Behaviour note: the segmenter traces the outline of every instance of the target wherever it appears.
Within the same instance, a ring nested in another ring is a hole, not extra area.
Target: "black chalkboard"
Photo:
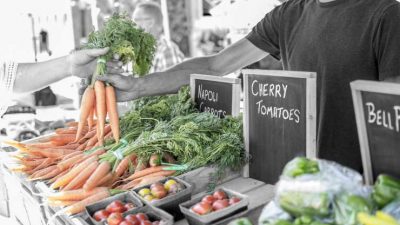
[[[400,177],[400,88],[400,84],[371,81],[355,81],[351,83],[354,107],[355,111],[363,165],[365,181],[368,184],[373,184],[378,175],[383,173],[395,176]]]
[[[308,121],[307,116],[310,110],[307,106],[311,101],[315,110],[315,93],[315,82],[315,78],[309,78],[290,76],[288,77],[284,76],[285,72],[279,73],[279,76],[264,74],[254,74],[258,72],[250,71],[245,76],[245,121],[247,145],[249,153],[251,158],[249,166],[249,177],[272,184],[278,180],[283,168],[287,162],[298,156],[307,156],[308,151],[307,147],[315,151],[308,142],[310,135],[314,136],[312,139],[315,140],[315,120],[313,124]],[[314,79],[312,85],[306,79]],[[314,90],[307,90],[310,88],[314,88]],[[308,130],[306,126],[311,126]]]
[[[192,75],[191,87],[192,91],[192,97],[198,109],[202,112],[209,112],[221,118],[223,118],[228,115],[238,116],[239,107],[239,91],[240,84],[238,79],[216,77],[207,75]]]
[[[395,176],[400,177],[400,96],[396,95],[385,94],[366,92],[361,92],[366,126],[370,154],[373,179],[375,180],[378,175],[382,173],[390,174]]]

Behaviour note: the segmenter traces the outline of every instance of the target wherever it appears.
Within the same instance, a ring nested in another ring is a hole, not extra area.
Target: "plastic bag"
[[[258,221],[258,224],[261,225],[273,225],[277,224],[278,221],[287,220],[291,220],[291,216],[277,205],[275,201],[272,201],[266,205],[263,209]]]
[[[335,223],[342,225],[359,225],[357,218],[358,213],[362,212],[370,214],[373,210],[373,206],[372,202],[363,196],[345,193],[343,193],[336,196],[335,197],[333,204]]]
[[[277,185],[276,203],[292,216],[299,217],[303,215],[318,219],[329,221],[331,213],[332,205],[335,196],[343,192],[363,195],[367,194],[362,185],[362,176],[357,172],[334,162],[322,160],[317,160],[313,163],[309,160],[304,162],[304,158],[296,158],[286,165],[284,171]],[[316,161],[318,164],[318,168],[314,167]]]

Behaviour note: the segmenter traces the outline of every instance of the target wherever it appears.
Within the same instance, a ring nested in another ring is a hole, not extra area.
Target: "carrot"
[[[120,138],[119,121],[119,117],[117,108],[115,91],[113,86],[109,85],[107,85],[105,89],[106,105],[110,123],[114,139],[118,144]]]
[[[52,189],[55,189],[59,187],[67,185],[70,181],[74,179],[74,177],[78,175],[81,172],[88,166],[89,166],[91,162],[96,161],[98,157],[97,156],[93,156],[89,158],[82,162],[78,165],[72,169],[66,174],[55,181],[51,186]]]
[[[161,163],[161,159],[159,155],[157,154],[152,154],[149,160],[149,165],[152,167],[159,166]]]
[[[106,184],[110,181],[111,181],[113,177],[112,173],[108,172],[110,173],[106,173],[108,174],[99,180],[97,187],[98,186],[108,186],[104,184]]]
[[[87,140],[87,141],[79,145],[79,147],[75,150],[79,151],[83,151],[86,147],[89,140]]]
[[[98,136],[94,135],[96,136],[94,136],[90,139],[89,140],[87,143],[87,146],[93,146],[98,140]]]
[[[65,170],[61,172],[57,175],[49,180],[48,183],[54,183],[59,177],[64,176],[67,172],[68,174],[69,170]]]
[[[57,146],[53,147],[54,149],[61,148],[75,150],[79,147],[79,144],[77,143],[71,143],[69,144],[64,145],[62,146]]]
[[[86,191],[82,189],[73,190],[60,192],[52,193],[48,196],[46,197],[50,200],[54,200],[53,201],[57,200],[64,201],[79,201],[91,196],[92,195],[98,192],[108,191],[107,190],[109,189],[105,187],[97,187],[90,191]]]
[[[137,157],[136,154],[132,154],[125,157],[121,161],[116,168],[114,173],[116,177],[121,177],[126,170],[128,169],[129,165],[129,163],[133,163],[133,162],[136,158]]]
[[[161,180],[165,178],[165,176],[160,175],[158,176],[152,176],[146,177],[142,177],[141,182],[134,187],[134,188],[141,187],[147,185],[152,184]]]
[[[52,143],[56,142],[65,143],[65,144],[73,142],[75,140],[76,134],[57,134],[59,135],[55,135],[51,137],[50,136],[50,141],[51,139]]]
[[[70,121],[72,122],[67,122],[66,125],[68,127],[78,127],[78,122],[74,121]]]
[[[58,163],[57,166],[59,169],[64,170],[68,168],[72,167],[72,165],[79,163],[84,156],[84,154],[82,153],[77,155],[76,155],[68,159],[63,160]]]
[[[77,130],[77,127],[74,127],[70,128],[59,128],[55,130],[55,133],[58,134],[76,134]]]
[[[95,147],[95,145],[90,145],[92,146],[87,145],[89,146],[86,146],[84,150],[87,151],[85,150],[89,150]]]
[[[52,158],[57,158],[62,157],[73,152],[75,152],[75,150],[67,149],[32,149],[31,151],[32,153],[36,153],[40,154],[45,157]]]
[[[86,134],[83,138],[85,139],[89,139],[96,135],[97,131],[96,128],[97,130],[97,125],[95,128],[91,130],[87,133]]]
[[[104,161],[100,163],[100,164],[96,169],[91,175],[84,185],[83,188],[85,190],[90,190],[97,186],[100,180],[111,170],[111,166],[109,162],[108,161]]]
[[[37,143],[27,144],[26,147],[29,148],[46,148],[57,147],[50,141],[48,142]]]
[[[110,197],[110,192],[107,190],[103,191],[100,191],[93,195],[72,205],[67,207],[65,210],[66,214],[71,215],[82,212],[85,208],[86,206],[101,200],[106,198],[109,197]]]
[[[63,188],[63,191],[75,189],[78,186],[82,186],[85,182],[92,174],[96,169],[98,166],[98,162],[96,161],[94,161],[86,168],[80,173]]]
[[[163,169],[166,167],[162,166],[155,166],[157,167],[152,167],[144,169],[140,171],[134,171],[136,172],[124,180],[133,180],[156,172],[163,171]]]
[[[31,178],[31,180],[43,180],[52,178],[60,173],[61,171],[56,165],[52,165],[54,166],[51,166],[42,170],[41,171],[40,175],[38,174],[34,177]]]
[[[56,161],[54,158],[47,158],[38,166],[34,168],[32,172],[36,172],[37,171],[48,167]]]
[[[78,124],[78,129],[76,135],[75,141],[77,141],[82,137],[83,129],[86,124],[86,121],[90,113],[90,111],[93,107],[95,99],[95,94],[94,90],[92,86],[88,86],[90,87],[87,87],[82,97],[82,99],[80,111],[80,120]]]
[[[50,172],[56,168],[56,166],[54,165],[47,167],[37,170],[28,177],[30,179],[39,177],[44,175]]]
[[[30,160],[26,160],[22,159],[20,160],[21,164],[29,167],[36,167],[40,165],[45,159],[46,158],[40,158],[42,159]]]
[[[106,104],[105,87],[104,83],[102,81],[96,80],[94,86],[96,98],[96,109],[98,121],[97,125],[99,130],[98,131],[97,135],[100,145],[103,145],[104,137],[105,133],[104,132],[105,121],[107,112],[106,109]]]
[[[90,111],[89,116],[87,120],[88,125],[89,129],[89,130],[93,127],[94,123],[94,117],[93,119],[94,113],[94,109],[93,107]]]
[[[129,190],[133,188],[139,184],[142,180],[142,178],[138,178],[138,179],[133,180],[125,184],[118,187],[118,189],[127,190]]]
[[[61,161],[62,159],[62,161],[67,160],[77,155],[79,155],[83,153],[80,151],[75,151],[73,152],[72,152],[68,154],[63,157],[62,157]]]
[[[48,205],[54,207],[63,207],[72,205],[76,203],[78,202],[76,201],[63,201],[55,200],[57,201],[49,200],[48,201]]]

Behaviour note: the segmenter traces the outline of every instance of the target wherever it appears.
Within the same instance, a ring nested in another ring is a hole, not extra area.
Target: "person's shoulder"
[[[400,9],[400,3],[396,0],[378,0],[380,1],[372,0],[363,0],[362,2],[366,5],[373,9],[378,16],[385,14],[388,10],[393,9]]]
[[[284,2],[279,6],[276,8],[284,12],[287,12],[292,13],[293,11],[297,11],[302,10],[312,4],[316,4],[315,3],[316,0],[288,0]]]

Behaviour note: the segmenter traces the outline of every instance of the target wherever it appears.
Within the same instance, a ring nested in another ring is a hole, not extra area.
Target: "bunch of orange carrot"
[[[97,118],[97,124],[95,133],[100,147],[104,145],[104,139],[107,134],[105,123],[106,118],[108,114],[110,126],[114,140],[118,143],[120,138],[119,121],[118,113],[117,108],[115,90],[111,85],[105,84],[101,81],[97,80],[92,82],[92,84],[87,87],[82,97],[80,112],[80,118],[77,129],[75,140],[76,143],[83,137],[84,133],[84,129],[87,124],[90,130],[95,124],[94,116]]]

